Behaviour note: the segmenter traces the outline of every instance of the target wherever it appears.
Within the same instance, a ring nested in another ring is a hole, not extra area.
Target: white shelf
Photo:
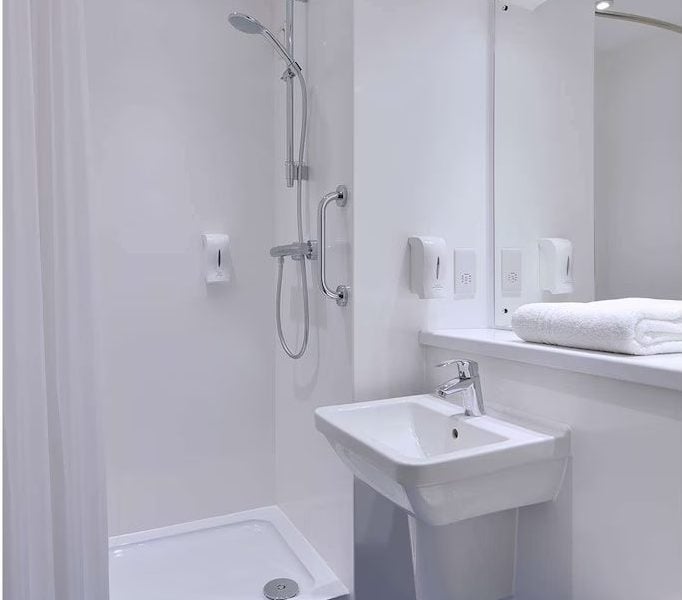
[[[418,338],[422,345],[442,348],[563,370],[604,377],[675,390],[682,391],[682,354],[669,354],[650,356],[632,356],[538,344],[525,342],[510,331],[494,329],[453,329],[445,330],[421,331]]]

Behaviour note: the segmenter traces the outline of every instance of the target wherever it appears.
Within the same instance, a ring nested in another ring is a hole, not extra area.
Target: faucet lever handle
[[[436,364],[437,368],[448,366],[455,364],[457,365],[459,378],[468,379],[478,376],[478,364],[474,361],[462,359],[453,359],[451,360],[447,360],[440,363]]]
[[[439,363],[434,366],[438,368],[449,366],[458,362],[460,361],[457,359],[453,359],[451,360],[447,360]]]

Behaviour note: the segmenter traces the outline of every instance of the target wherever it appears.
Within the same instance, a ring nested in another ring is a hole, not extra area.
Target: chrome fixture
[[[678,33],[682,33],[682,26],[677,24],[662,20],[635,14],[619,12],[610,10],[614,4],[614,0],[599,0],[595,6],[595,15],[599,17],[626,21],[656,27]]]
[[[296,180],[300,179],[304,180],[308,179],[308,167],[304,164],[302,156],[296,163],[294,156],[294,93],[293,78],[295,73],[288,67],[280,78],[285,82],[286,88],[286,143],[285,178],[287,187],[291,188]],[[289,56],[294,57],[294,0],[287,0],[284,33],[286,50]]]
[[[296,581],[286,578],[278,578],[267,582],[263,588],[263,596],[269,600],[288,600],[295,597],[299,594],[299,586]]]
[[[335,201],[338,207],[346,207],[348,200],[348,188],[344,185],[339,185],[334,192],[326,194],[321,200],[318,207],[318,226],[319,248],[319,283],[322,293],[326,296],[336,301],[337,305],[345,307],[348,303],[350,289],[347,285],[338,285],[334,291],[327,283],[326,278],[326,215],[327,209],[331,203]]]
[[[479,376],[478,365],[475,361],[456,359],[439,363],[435,366],[440,368],[452,365],[456,365],[458,370],[458,375],[435,388],[435,394],[442,398],[447,399],[454,395],[460,396],[465,410],[465,415],[470,417],[481,416],[485,414],[485,410]]]
[[[243,13],[233,12],[228,17],[228,21],[234,28],[243,33],[250,34],[261,34],[270,42],[281,57],[290,67],[296,64],[291,55],[269,30],[256,19]]]
[[[297,243],[276,247],[271,250],[271,255],[278,259],[278,279],[276,291],[276,321],[279,340],[286,354],[293,359],[301,358],[307,349],[310,325],[309,302],[307,284],[307,272],[304,257],[313,257],[302,247],[309,243],[304,242],[302,208],[302,181],[305,175],[304,160],[307,129],[307,86],[300,67],[293,57],[293,34],[294,0],[286,0],[285,46],[278,41],[271,31],[250,15],[234,12],[228,16],[229,23],[240,32],[248,34],[260,34],[271,44],[279,56],[283,59],[287,66],[283,78],[287,87],[287,160],[286,171],[287,187],[292,187],[295,179],[296,185],[297,223],[298,237]],[[290,256],[294,260],[298,260],[301,277],[301,291],[304,321],[302,339],[298,348],[292,349],[287,342],[282,328],[281,315],[283,270],[285,256]],[[293,162],[293,111],[294,107],[293,90],[293,80],[295,76],[299,81],[301,93],[301,122],[297,164]]]
[[[294,39],[293,34],[294,0],[287,0],[286,9],[286,22],[284,28],[285,46],[263,25],[256,19],[243,13],[233,12],[228,16],[228,20],[232,26],[243,33],[263,35],[288,66],[281,77],[286,86],[286,149],[285,174],[287,187],[292,187],[297,179],[307,179],[307,167],[300,156],[298,162],[294,161],[294,98],[293,79],[297,77],[301,78],[301,69],[294,59]],[[303,113],[302,119],[307,119],[307,113]]]
[[[303,258],[307,258],[310,260],[314,260],[318,258],[317,247],[317,242],[309,239],[307,242],[301,243],[294,242],[294,243],[277,246],[270,249],[270,256],[275,258],[284,257],[290,257],[294,260],[300,260]]]

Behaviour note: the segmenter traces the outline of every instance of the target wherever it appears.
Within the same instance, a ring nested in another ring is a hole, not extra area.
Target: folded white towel
[[[682,301],[635,298],[627,298],[584,303],[537,303],[524,305],[515,311],[512,317],[512,327],[515,333],[525,341],[587,349],[636,355],[647,355],[682,352]]]

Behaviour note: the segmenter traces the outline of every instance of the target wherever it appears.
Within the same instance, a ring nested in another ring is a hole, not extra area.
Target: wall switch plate
[[[520,296],[522,292],[522,262],[523,254],[521,249],[517,248],[505,248],[501,250],[501,291],[504,296]]]
[[[455,298],[474,298],[476,291],[476,253],[474,249],[468,248],[459,248],[454,251]]]

